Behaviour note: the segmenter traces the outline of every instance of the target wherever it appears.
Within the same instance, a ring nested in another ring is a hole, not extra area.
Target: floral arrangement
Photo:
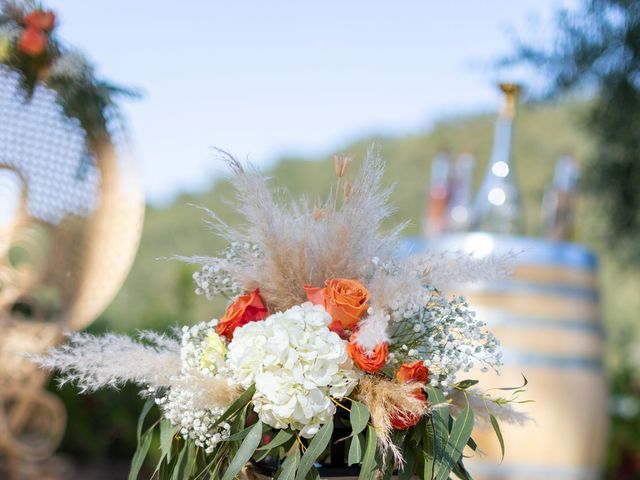
[[[108,124],[110,118],[118,114],[114,99],[117,95],[136,96],[135,92],[96,78],[94,68],[80,51],[65,47],[56,35],[57,18],[54,12],[44,9],[32,2],[17,2],[9,0],[0,0],[0,64],[20,74],[21,83],[28,99],[33,95],[38,83],[42,83],[57,92],[57,99],[68,117],[77,119],[87,134],[88,146],[109,138]]]
[[[241,478],[262,465],[273,466],[270,474],[279,479],[319,478],[323,462],[352,465],[360,479],[390,478],[396,471],[400,478],[448,479],[452,473],[463,479],[471,478],[463,465],[463,449],[478,449],[471,436],[475,424],[492,426],[504,450],[499,421],[522,422],[527,417],[512,408],[523,388],[516,387],[508,398],[494,398],[477,388],[478,381],[461,377],[475,367],[498,370],[502,364],[498,342],[460,297],[449,297],[436,288],[439,271],[448,280],[456,270],[461,281],[478,272],[471,259],[429,256],[397,257],[396,239],[403,225],[385,233],[381,225],[394,212],[387,202],[391,190],[382,187],[383,162],[371,151],[352,184],[345,179],[350,157],[335,159],[337,185],[326,201],[311,208],[307,202],[280,202],[261,175],[225,154],[234,173],[238,213],[244,220],[243,228],[230,227],[210,211],[210,226],[230,244],[219,257],[189,257],[183,259],[202,266],[194,276],[198,295],[228,297],[229,303],[223,317],[177,330],[173,336],[142,332],[137,341],[122,335],[91,336],[83,333],[70,336],[70,341],[37,361],[46,368],[62,371],[61,382],[74,381],[85,391],[134,381],[148,399],[138,426],[139,445],[133,459],[130,478],[136,479],[156,432],[159,432],[159,458],[155,478]],[[499,259],[483,264],[485,275],[502,272],[503,264]],[[145,418],[155,404],[161,417],[145,429]]]

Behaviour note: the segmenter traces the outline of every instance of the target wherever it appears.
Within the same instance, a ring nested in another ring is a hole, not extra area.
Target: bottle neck
[[[490,162],[492,169],[497,164],[503,163],[510,168],[512,163],[512,145],[514,125],[513,119],[506,116],[500,115],[496,121],[493,146]],[[507,172],[503,175],[500,175],[499,172],[492,172],[500,176],[506,176]]]

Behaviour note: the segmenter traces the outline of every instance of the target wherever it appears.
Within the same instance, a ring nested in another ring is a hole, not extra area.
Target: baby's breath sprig
[[[449,299],[433,287],[426,288],[420,297],[400,299],[391,306],[391,325],[394,329],[391,336],[390,359],[395,365],[420,360],[430,369],[431,385],[441,387],[445,390],[453,385],[459,372],[467,372],[477,365],[481,365],[483,372],[492,369],[498,371],[502,365],[501,354],[498,350],[499,343],[495,337],[485,329],[485,323],[475,318],[475,312],[471,311],[463,298],[458,296]]]

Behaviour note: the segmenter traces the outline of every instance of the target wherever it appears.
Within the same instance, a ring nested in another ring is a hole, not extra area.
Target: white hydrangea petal
[[[236,330],[227,354],[227,368],[236,383],[245,387],[255,383],[257,389],[253,399],[254,409],[263,422],[275,428],[291,428],[300,431],[300,435],[309,438],[316,434],[322,424],[332,420],[336,408],[330,397],[343,398],[351,392],[358,382],[358,374],[346,352],[346,342],[327,328],[333,320],[322,306],[306,303],[269,317],[261,322],[253,322]]]

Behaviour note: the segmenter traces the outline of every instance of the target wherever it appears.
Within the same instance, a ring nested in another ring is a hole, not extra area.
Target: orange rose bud
[[[329,330],[337,334],[341,338],[345,340],[349,337],[347,333],[342,326],[342,325],[339,321],[335,320],[328,326]]]
[[[325,288],[313,287],[309,285],[304,286],[305,291],[310,302],[322,305],[332,317],[334,321],[339,321],[344,329],[352,329],[365,314],[368,310],[369,292],[361,283],[356,280],[348,279],[330,279],[325,282]]]
[[[321,287],[313,287],[310,285],[304,285],[303,287],[307,296],[307,298],[312,304],[316,305],[320,305],[324,306],[324,293],[325,289]]]
[[[397,430],[405,430],[411,427],[416,425],[420,420],[421,416],[410,412],[399,412],[392,414],[390,419],[392,427]],[[412,396],[426,403],[426,397],[424,393],[421,389],[418,389],[412,393]]]
[[[378,372],[385,364],[388,356],[388,345],[384,343],[378,345],[370,352],[368,352],[361,346],[354,341],[354,336],[352,336],[347,346],[347,352],[359,369],[371,374]]]
[[[17,50],[30,56],[36,57],[42,54],[46,48],[48,39],[45,33],[40,29],[29,27],[23,31],[18,40],[17,46]]]
[[[414,381],[426,384],[428,380],[428,375],[429,371],[422,361],[417,361],[410,364],[404,364],[400,367],[396,373],[396,378],[398,382],[405,383],[413,382]]]
[[[55,14],[51,11],[35,10],[30,13],[24,17],[23,21],[26,28],[34,28],[45,31],[51,31],[55,25]]]
[[[252,292],[239,296],[227,309],[225,314],[216,327],[217,333],[230,341],[236,328],[240,327],[250,322],[263,320],[269,315],[268,311],[259,295],[259,288]]]
[[[419,382],[424,385],[428,380],[428,369],[421,360],[408,364],[403,364],[396,373],[396,380],[402,383]],[[404,430],[416,425],[419,421],[421,416],[408,412],[399,412],[392,416],[390,420],[393,427],[398,430]],[[422,387],[415,389],[411,394],[416,398],[421,400],[426,403],[426,397]]]

